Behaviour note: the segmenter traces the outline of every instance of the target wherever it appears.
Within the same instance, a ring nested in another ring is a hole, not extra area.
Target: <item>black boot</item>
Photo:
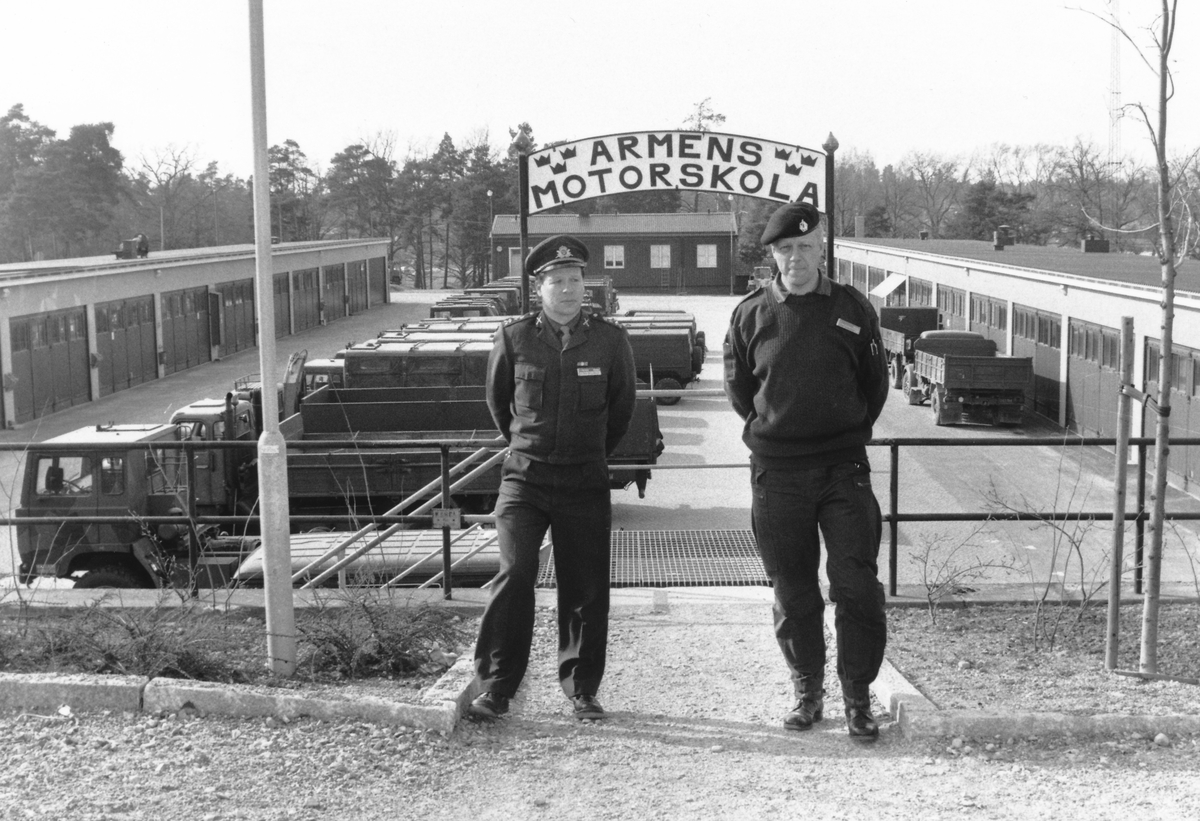
[[[796,685],[796,703],[792,710],[784,716],[783,722],[785,729],[799,731],[810,730],[816,722],[821,721],[823,717],[824,697],[823,681],[819,678],[806,678],[798,681]]]
[[[879,732],[878,725],[871,711],[869,687],[864,685],[851,685],[843,682],[843,695],[848,731],[851,738],[860,741],[874,741],[878,738]]]

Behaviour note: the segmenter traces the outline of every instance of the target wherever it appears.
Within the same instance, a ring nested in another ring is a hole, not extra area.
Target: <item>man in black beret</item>
[[[536,245],[525,262],[541,297],[542,308],[498,330],[487,371],[487,403],[497,426],[509,445],[495,512],[501,563],[480,628],[474,660],[479,694],[468,711],[477,718],[493,719],[507,712],[528,666],[535,615],[535,586],[543,537],[550,530],[556,571],[559,632],[558,674],[561,686],[581,721],[606,717],[596,695],[605,667],[608,623],[611,504],[607,458],[626,433],[632,417],[636,395],[634,361],[626,329],[583,311],[586,246],[571,236],[554,236]]]
[[[807,730],[823,718],[826,653],[823,625],[824,598],[819,580],[822,534],[825,541],[830,600],[836,604],[837,664],[849,734],[857,740],[875,740],[879,730],[871,711],[869,687],[881,667],[886,638],[883,589],[877,577],[882,518],[871,486],[866,447],[888,394],[887,371],[875,311],[865,297],[851,286],[832,282],[821,270],[824,244],[820,215],[810,204],[794,203],[779,208],[770,218],[760,241],[770,248],[779,271],[771,283],[744,298],[733,312],[724,347],[725,389],[733,408],[745,420],[743,439],[751,453],[752,525],[764,567],[774,586],[775,633],[794,682],[795,705],[782,721],[788,730]]]

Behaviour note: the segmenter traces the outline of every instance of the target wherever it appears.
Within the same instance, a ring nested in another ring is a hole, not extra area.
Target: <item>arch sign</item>
[[[805,201],[824,213],[827,155],[825,151],[738,135],[688,131],[648,131],[600,136],[554,146],[528,154],[528,214],[533,214],[558,206],[607,195],[641,191],[670,190],[701,191],[761,198],[783,203]]]

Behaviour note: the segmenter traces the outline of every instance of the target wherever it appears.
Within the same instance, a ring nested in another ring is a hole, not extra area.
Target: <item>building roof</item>
[[[241,258],[254,257],[257,247],[253,244],[235,245],[168,250],[162,251],[152,250],[147,258],[117,259],[113,253],[98,256],[6,263],[0,264],[0,280],[23,280],[85,272],[111,272],[116,270],[151,269],[174,263],[204,262],[222,258]],[[272,256],[320,248],[378,244],[388,242],[387,238],[304,241],[272,243]]]
[[[1158,288],[1162,283],[1162,269],[1157,257],[1118,253],[1083,253],[1077,248],[1014,244],[997,251],[990,242],[970,240],[912,239],[840,239],[836,242],[872,246],[979,262],[994,266],[1038,270]],[[1176,288],[1181,291],[1200,292],[1200,261],[1189,259],[1177,266]]]
[[[729,212],[707,212],[702,213],[608,214],[595,214],[584,216],[574,214],[532,215],[528,217],[528,231],[530,235],[553,235],[560,234],[583,235],[682,234],[728,234],[737,232],[735,216]],[[492,233],[496,236],[519,236],[518,215],[496,215],[493,222]]]

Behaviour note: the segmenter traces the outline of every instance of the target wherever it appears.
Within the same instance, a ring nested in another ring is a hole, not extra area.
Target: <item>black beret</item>
[[[559,267],[569,266],[586,267],[589,256],[586,246],[576,238],[564,235],[558,235],[546,239],[533,248],[526,259],[525,266],[530,276],[535,276],[546,271]]]
[[[781,239],[804,236],[815,230],[820,224],[820,215],[816,208],[807,203],[791,203],[781,207],[774,212],[768,222],[761,237],[761,244],[765,246]]]

